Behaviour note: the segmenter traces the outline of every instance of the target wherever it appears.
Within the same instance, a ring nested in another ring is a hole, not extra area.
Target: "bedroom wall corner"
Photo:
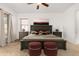
[[[76,11],[79,10],[78,5],[79,7],[79,4],[75,4],[72,6],[64,12],[64,17],[65,15],[64,22],[65,35],[64,35],[67,40],[75,44],[79,44],[79,37],[78,39],[79,35],[78,37],[79,33],[78,35],[79,29],[78,31],[79,26],[78,28],[79,24],[77,23],[79,19],[77,19]]]

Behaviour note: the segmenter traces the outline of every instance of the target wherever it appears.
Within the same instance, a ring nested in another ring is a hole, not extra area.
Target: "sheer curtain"
[[[9,18],[8,23],[8,41],[7,39],[8,43],[14,41],[15,38],[14,35],[13,27],[12,22],[12,15],[9,15],[8,20]]]
[[[12,15],[4,12],[1,8],[0,11],[0,46],[4,46],[8,44],[6,43],[9,43],[13,41],[14,39],[13,27],[12,22]],[[6,36],[5,32],[5,23],[4,19],[5,19],[4,15],[6,15],[7,25],[7,30],[6,28],[7,34]]]
[[[5,41],[5,37],[4,26],[3,13],[3,12],[0,8],[0,46],[5,46],[6,45]]]

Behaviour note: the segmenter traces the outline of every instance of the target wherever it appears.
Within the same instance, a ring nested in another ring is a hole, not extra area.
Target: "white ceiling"
[[[63,12],[69,8],[69,7],[73,5],[72,3],[48,3],[49,5],[49,7],[46,7],[42,5],[41,4],[39,10],[36,9],[36,4],[33,4],[29,5],[26,3],[3,3],[3,4],[12,9],[16,12],[19,13],[34,13],[38,12],[42,13],[46,13],[59,12]]]

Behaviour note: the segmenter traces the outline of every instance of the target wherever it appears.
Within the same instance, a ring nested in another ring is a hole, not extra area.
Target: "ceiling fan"
[[[46,7],[48,7],[50,6],[46,3],[39,3],[41,4],[37,3],[37,5],[36,9],[39,9],[39,6],[42,5]],[[31,4],[36,4],[34,3],[26,3],[30,5]]]

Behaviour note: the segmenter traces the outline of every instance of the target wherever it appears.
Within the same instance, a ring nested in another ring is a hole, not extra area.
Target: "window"
[[[6,14],[5,13],[3,18],[4,22],[4,31],[5,35],[8,35],[7,31],[8,29],[8,24],[7,23],[8,19],[8,15]]]
[[[28,26],[29,23],[27,18],[22,18],[20,19],[21,23],[21,31],[24,31],[22,30],[27,31],[28,31],[28,28],[29,24]]]

